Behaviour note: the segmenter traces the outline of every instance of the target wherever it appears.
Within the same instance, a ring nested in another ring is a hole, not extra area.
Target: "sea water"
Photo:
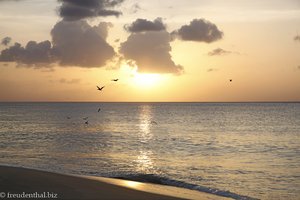
[[[212,193],[237,199],[300,199],[300,103],[0,103],[0,164],[5,165],[25,167],[63,173],[124,178],[134,180],[177,186]]]

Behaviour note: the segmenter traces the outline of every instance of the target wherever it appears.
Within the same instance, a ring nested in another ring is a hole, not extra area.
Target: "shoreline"
[[[26,168],[5,166],[0,166],[0,197],[5,197],[2,199],[7,199],[7,195],[17,200],[16,195],[27,194],[33,195],[31,199],[38,198],[37,195],[47,195],[48,199],[83,199],[124,200],[130,199],[131,200],[178,200],[182,199],[213,200],[220,200],[231,199],[211,194],[177,187],[131,181],[120,179],[90,176],[72,175],[62,174]]]

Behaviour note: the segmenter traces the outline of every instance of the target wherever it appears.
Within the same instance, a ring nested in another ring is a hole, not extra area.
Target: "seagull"
[[[110,80],[113,81],[117,82],[119,79],[114,79]]]
[[[101,108],[100,109],[99,107],[98,112],[100,112]]]
[[[101,89],[98,85],[97,87],[97,90],[102,91],[102,89],[106,86],[102,86]]]
[[[83,120],[88,120],[88,117],[84,117]]]

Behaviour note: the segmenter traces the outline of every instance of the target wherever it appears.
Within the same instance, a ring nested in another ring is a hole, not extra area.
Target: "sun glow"
[[[119,76],[123,77],[122,79],[133,87],[140,89],[149,89],[156,88],[159,86],[165,85],[170,76],[169,76],[165,74],[161,74],[155,73],[157,74],[151,73],[141,73],[137,71],[137,67],[132,67],[128,65],[125,64],[121,66],[121,75]]]
[[[162,76],[159,74],[147,74],[135,73],[133,76],[133,80],[134,84],[138,87],[145,88],[150,88],[158,85],[162,80]]]

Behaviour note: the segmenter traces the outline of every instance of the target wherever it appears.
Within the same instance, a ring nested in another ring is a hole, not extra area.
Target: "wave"
[[[90,172],[82,171],[78,173],[78,171],[74,171],[73,173],[69,171],[67,172],[63,172],[60,170],[37,168],[39,167],[27,167],[22,165],[12,164],[8,164],[0,163],[0,166],[14,167],[18,167],[27,169],[40,170],[57,173],[64,174],[76,174],[92,176],[97,176],[127,180],[148,183],[178,187],[207,193],[212,194],[219,196],[226,197],[238,200],[259,200],[258,198],[248,197],[250,196],[241,195],[228,191],[221,190],[213,188],[202,186],[178,180],[176,180],[161,176],[154,174],[138,174],[127,172],[110,173],[104,174],[97,172]]]
[[[229,191],[225,191],[213,188],[211,188],[194,184],[190,183],[187,183],[183,181],[175,180],[153,174],[125,174],[127,175],[116,176],[110,177],[112,178],[116,178],[120,179],[129,180],[147,183],[151,183],[163,185],[172,186],[203,192],[204,192],[224,197],[227,197],[238,200],[258,200],[257,198],[253,198],[248,196],[240,195]]]

